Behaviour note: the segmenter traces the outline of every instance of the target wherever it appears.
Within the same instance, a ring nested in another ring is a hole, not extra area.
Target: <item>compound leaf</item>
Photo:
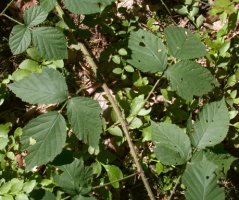
[[[63,33],[59,30],[57,28],[49,27],[34,27],[32,31],[33,43],[39,52],[40,56],[43,57],[48,60],[58,60],[67,58],[67,49],[66,40]]]
[[[86,194],[91,191],[91,186],[93,174],[93,170],[89,167],[84,166],[84,164],[83,160],[76,159],[71,163],[66,165],[60,166],[56,166],[63,171],[63,173],[54,177],[54,179],[58,185],[60,187],[66,192],[72,195],[82,194],[82,195]]]
[[[41,115],[36,118],[31,120],[23,129],[23,134],[21,137],[22,150],[26,150],[28,154],[25,158],[26,164],[26,169],[29,170],[35,166],[43,165],[54,159],[62,150],[65,144],[66,136],[66,123],[64,118],[59,112],[53,111],[55,112],[50,112]]]
[[[164,123],[156,124],[155,122],[151,121],[152,135],[152,140],[155,145],[155,147],[154,151],[156,155],[156,156],[160,161],[162,163],[166,165],[180,165],[185,163],[190,159],[191,155],[191,144],[189,138],[180,128],[173,124]]]
[[[153,73],[158,72],[162,72],[165,68],[167,64],[167,51],[160,38],[149,32],[139,29],[141,30],[139,30],[135,32],[131,32],[128,46],[131,51],[131,59],[127,61],[135,67],[144,72],[151,72]]]
[[[164,32],[165,32],[166,40],[171,54],[177,58],[180,59],[191,59],[201,57],[206,55],[206,49],[202,42],[189,30],[184,28],[172,26],[170,26],[166,28]]]
[[[40,6],[47,12],[49,12],[55,7],[57,0],[40,0]]]
[[[60,103],[66,100],[68,95],[68,92],[66,83],[64,77],[57,70],[51,69],[47,69],[47,68],[41,73],[34,73],[19,81],[13,83],[9,85],[9,87],[15,95],[23,100],[23,101],[34,104],[49,104]]]
[[[25,24],[26,25],[29,27],[35,26],[41,23],[47,18],[48,14],[48,13],[43,10],[40,6],[34,6],[30,8],[25,11],[23,17]]]
[[[217,178],[215,172],[215,171],[218,167],[213,163],[204,158],[203,160],[196,162],[195,162],[188,164],[182,178],[182,182],[187,188],[185,194],[187,200],[198,200],[207,199],[220,200],[224,200],[225,196],[224,189],[219,187],[217,184]]]
[[[180,62],[175,64],[169,67],[166,73],[167,78],[170,80],[170,84],[173,90],[176,90],[177,94],[187,101],[191,101],[192,100],[194,95],[197,96],[201,96],[205,94],[206,94],[213,89],[215,84],[216,84],[216,81],[212,75],[209,70],[196,63],[192,61],[182,61]]]
[[[190,132],[190,138],[192,142],[192,143],[196,148],[203,149],[206,147],[213,146],[223,141],[227,134],[229,126],[229,113],[226,105],[224,99],[222,99],[222,100],[205,105],[202,110],[199,114],[199,118],[198,119],[193,126],[192,132]]]
[[[27,49],[31,42],[31,33],[27,26],[23,25],[18,25],[14,26],[10,34],[9,41],[9,45],[12,53],[15,55],[19,54],[23,52]]]
[[[63,0],[65,7],[72,12],[76,14],[89,14],[98,13],[102,11],[103,11],[104,8],[109,5],[113,2],[115,1],[113,0],[77,0]]]
[[[100,135],[102,132],[102,122],[100,116],[101,109],[98,102],[89,98],[85,97],[76,97],[69,100],[67,106],[67,115],[70,123],[74,132],[78,138],[93,147],[98,147],[99,139],[100,139]]]

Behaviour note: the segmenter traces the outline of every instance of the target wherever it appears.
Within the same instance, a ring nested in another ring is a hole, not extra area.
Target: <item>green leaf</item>
[[[32,59],[38,62],[42,62],[44,60],[40,57],[39,53],[36,48],[28,48],[27,51],[27,55]]]
[[[103,165],[106,171],[112,186],[115,188],[119,188],[119,184],[118,180],[122,179],[123,178],[123,174],[121,170],[117,166],[111,165]]]
[[[3,200],[14,200],[13,196],[9,194],[5,194],[3,197],[1,195],[0,197],[2,197],[2,199]]]
[[[206,147],[213,146],[223,141],[227,134],[229,126],[229,113],[226,105],[224,99],[222,99],[222,100],[205,105],[202,110],[199,114],[199,118],[198,119],[193,126],[192,132],[190,132],[190,138],[192,142],[192,143],[196,148],[203,149]]]
[[[117,126],[113,127],[108,128],[108,132],[112,135],[120,137],[123,137],[123,134],[121,129]]]
[[[72,12],[76,14],[90,14],[97,13],[103,11],[104,8],[109,5],[113,2],[115,1],[113,0],[77,0],[63,0],[65,7]]]
[[[214,88],[214,84],[216,84],[216,81],[212,75],[209,70],[196,63],[192,61],[182,61],[180,62],[175,64],[169,67],[167,71],[166,70],[166,75],[170,82],[170,84],[173,90],[176,90],[177,94],[187,101],[191,101],[192,100],[194,95],[197,96],[201,96],[208,93],[210,91]]]
[[[225,176],[230,168],[230,167],[233,162],[233,161],[237,160],[237,158],[230,155],[231,154],[225,153],[216,153],[212,151],[208,150],[200,151],[195,153],[192,158],[192,162],[198,162],[200,161],[205,157],[211,162],[217,165],[217,170],[215,171],[218,178]]]
[[[126,71],[130,73],[133,73],[134,72],[134,68],[132,66],[128,65],[127,65],[124,67],[125,71]]]
[[[27,77],[21,80],[11,84],[8,86],[16,96],[29,103],[36,104],[49,104],[60,103],[66,100],[68,95],[68,92],[66,83],[64,78],[57,70],[51,69],[45,69],[41,74],[35,73],[34,73]]]
[[[36,185],[36,183],[37,185],[36,180],[31,180],[31,181],[24,183],[23,187],[23,191],[26,193],[28,193],[32,192],[32,191]]]
[[[1,185],[0,190],[0,194],[5,194],[9,193],[10,190],[12,185],[11,181],[9,181]]]
[[[15,81],[19,81],[30,75],[31,73],[33,73],[28,70],[21,69],[17,69],[12,75],[12,79]]]
[[[9,140],[8,138],[8,134],[12,126],[12,124],[11,123],[7,123],[5,124],[1,124],[0,127],[0,150],[4,150],[7,145]]]
[[[34,72],[40,72],[42,71],[39,63],[33,60],[29,59],[25,59],[21,64],[20,62],[19,68],[22,69],[29,70],[27,71]]]
[[[23,194],[17,194],[15,198],[15,200],[29,200],[28,196],[27,195],[22,193]]]
[[[24,21],[26,26],[30,27],[35,26],[41,23],[47,18],[48,14],[48,13],[43,10],[40,6],[34,6],[30,8],[25,11],[23,17]]]
[[[213,163],[204,158],[203,160],[198,162],[194,162],[190,164],[188,164],[182,178],[182,182],[187,188],[185,194],[187,200],[200,200],[205,199],[212,200],[224,200],[225,198],[224,190],[223,188],[219,188],[217,184],[217,178],[215,174],[215,170],[217,169],[217,166]]]
[[[131,32],[128,46],[131,51],[131,59],[127,61],[135,67],[144,72],[151,72],[153,73],[158,72],[162,72],[165,68],[167,64],[167,51],[160,38],[149,32],[139,29],[141,30],[139,30],[135,32]]]
[[[58,68],[63,68],[64,66],[64,61],[62,60],[54,60],[52,61],[46,61],[41,64],[48,66],[46,67],[51,68],[55,69]]]
[[[84,166],[84,162],[81,160],[76,159],[71,163],[66,165],[60,166],[56,166],[64,172],[60,175],[55,175],[54,179],[58,186],[60,187],[66,192],[72,195],[82,194],[86,194],[91,191],[91,186],[93,174],[92,169],[89,167]]]
[[[189,59],[201,57],[206,55],[206,51],[205,47],[199,38],[198,38],[189,30],[184,28],[172,26],[170,26],[166,28],[164,32],[165,32],[166,40],[171,54],[177,58],[180,59]]]
[[[164,123],[156,124],[155,122],[151,121],[152,135],[152,140],[155,145],[155,147],[154,151],[156,155],[156,156],[160,161],[162,163],[166,165],[178,165],[185,164],[191,157],[191,146],[189,138],[180,128],[173,124]]]
[[[39,52],[40,56],[46,58],[44,59],[53,60],[58,60],[67,58],[67,49],[66,40],[64,34],[56,28],[50,27],[34,27],[32,31],[33,43]]]
[[[127,53],[126,49],[122,48],[118,50],[119,55],[124,56],[128,55],[127,54]]]
[[[78,139],[82,140],[86,143],[95,148],[98,147],[100,136],[102,132],[102,121],[100,117],[101,108],[100,107],[98,102],[89,98],[85,97],[76,97],[71,99],[70,99],[67,104],[67,115],[70,123],[74,132],[78,138]]]
[[[83,195],[79,195],[75,196],[71,199],[74,200],[98,200],[96,198],[92,196],[91,197],[81,196]]]
[[[131,103],[130,108],[130,116],[134,116],[138,115],[139,111],[143,109],[142,108],[144,105],[145,104],[144,95],[139,95],[139,96],[134,98]]]
[[[15,25],[12,30],[10,34],[9,41],[9,45],[12,53],[15,55],[19,54],[23,52],[27,49],[31,42],[31,33],[27,26],[23,25]]]
[[[18,193],[22,190],[23,186],[23,180],[20,180],[16,178],[12,178],[10,182],[11,182],[11,190],[10,188],[11,192],[9,193],[16,194]]]
[[[26,169],[29,170],[35,166],[43,165],[54,159],[62,150],[65,144],[66,136],[66,123],[64,118],[59,112],[53,111],[55,112],[50,112],[43,114],[32,120],[23,128],[23,134],[21,137],[22,150],[26,150],[29,154],[25,157],[26,165]],[[31,138],[35,140],[35,144],[30,144],[30,140]]]
[[[40,0],[40,6],[47,12],[49,12],[55,7],[57,0]]]
[[[118,55],[114,55],[113,57],[112,55],[112,61],[117,64],[120,64],[121,60],[119,56]]]
[[[124,71],[120,68],[114,68],[112,72],[115,74],[122,74],[123,72]]]
[[[128,119],[127,117],[127,121],[130,121],[131,121],[130,126],[129,125],[129,129],[136,129],[140,128],[143,124],[142,120],[140,118],[134,117],[129,117]],[[130,120],[132,120],[132,118],[133,118],[133,120],[133,121]]]

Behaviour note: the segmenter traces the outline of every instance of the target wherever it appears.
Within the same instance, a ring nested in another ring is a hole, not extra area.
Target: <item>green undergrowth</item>
[[[163,199],[212,200],[235,199],[238,194],[238,182],[234,177],[238,177],[238,149],[239,145],[238,128],[238,82],[239,78],[238,63],[238,9],[238,0],[217,0],[211,5],[207,1],[185,0],[175,6],[163,1],[147,5],[147,2],[127,8],[113,0],[62,0],[40,0],[38,4],[25,10],[21,19],[15,19],[8,12],[10,4],[0,13],[0,17],[14,23],[7,38],[8,44],[2,43],[1,48],[7,47],[15,59],[15,69],[2,73],[0,96],[1,113],[0,136],[0,198],[4,200],[47,199],[78,199],[83,200],[106,199]],[[175,25],[183,18],[188,25],[180,26]],[[169,17],[169,21],[162,21],[162,15]],[[215,23],[220,23],[220,30],[216,30]],[[161,6],[157,14],[153,9]],[[207,25],[213,17],[211,28]],[[160,13],[163,7],[168,13]]]

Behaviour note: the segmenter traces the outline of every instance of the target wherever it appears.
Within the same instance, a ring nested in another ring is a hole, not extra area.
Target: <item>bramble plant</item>
[[[205,66],[199,61],[206,59],[217,64],[219,57],[231,58],[229,54],[217,54],[212,41],[209,45],[208,36],[204,36],[204,42],[212,48],[208,51],[198,35],[186,28],[169,25],[160,32],[153,18],[143,27],[138,18],[130,20],[122,19],[120,23],[113,25],[126,11],[119,11],[114,0],[64,0],[60,3],[56,0],[40,0],[40,4],[24,10],[22,22],[12,18],[6,12],[12,2],[1,12],[0,16],[5,17],[18,24],[13,26],[9,38],[9,46],[13,55],[27,55],[26,59],[21,62],[16,70],[1,82],[1,86],[9,93],[11,92],[29,107],[47,107],[44,111],[31,116],[20,124],[7,123],[0,125],[0,172],[3,176],[0,180],[0,198],[5,199],[120,199],[120,190],[124,199],[137,199],[133,186],[132,177],[137,179],[136,183],[143,187],[141,199],[154,199],[166,196],[170,199],[183,193],[187,200],[216,199],[226,199],[226,194],[221,182],[226,176],[236,158],[223,149],[223,142],[227,137],[230,125],[237,127],[237,122],[229,122],[238,115],[225,92],[230,93],[234,85],[229,83],[224,87],[215,67]],[[99,33],[112,35],[121,42],[108,44],[109,54],[104,51],[97,57],[88,43],[87,31],[92,32],[92,26],[99,26]],[[90,72],[89,81],[100,86],[101,100],[88,92],[83,82],[78,86],[72,77],[79,76],[78,72],[84,72],[87,68]],[[202,23],[198,8],[199,1],[192,1],[176,11],[181,14],[184,10],[196,27],[200,27]],[[69,60],[80,54],[81,56],[72,67]],[[219,8],[216,3],[210,13],[218,14]],[[52,15],[59,21],[54,24],[48,16]],[[79,19],[81,23],[73,22],[72,16]],[[5,172],[10,170],[15,172],[8,176]],[[111,16],[115,10],[121,14]],[[1,96],[3,104],[7,101]],[[186,10],[192,5],[191,11]],[[116,79],[117,87],[113,85]],[[147,197],[143,197],[146,190]],[[101,101],[108,105],[103,106]],[[236,12],[233,8],[231,14]]]

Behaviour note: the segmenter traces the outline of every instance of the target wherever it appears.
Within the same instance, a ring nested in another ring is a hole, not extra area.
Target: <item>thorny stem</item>
[[[105,187],[114,183],[124,181],[122,180],[126,180],[139,174],[138,172],[133,174],[132,174],[128,176],[125,176],[124,178],[116,180],[116,181],[106,183],[106,184],[101,185],[93,187],[91,188],[94,190],[104,187]]]
[[[132,140],[131,142],[130,134],[128,129],[128,125],[124,118],[123,117],[122,113],[117,103],[111,93],[106,83],[104,83],[103,82],[102,87],[105,92],[107,97],[113,108],[120,123],[126,138],[128,144],[130,149],[130,152],[136,165],[137,170],[140,175],[146,190],[150,199],[151,200],[155,200],[154,194],[153,193],[151,189],[148,181],[146,177],[142,167],[139,161],[139,159],[136,153],[137,151],[133,144]],[[92,57],[90,55],[86,47],[83,43],[79,43],[80,49],[85,57],[87,61],[91,66],[94,73],[96,75],[97,70],[97,66],[94,61]]]
[[[103,83],[102,86],[102,87],[106,94],[114,110],[121,125],[126,138],[128,144],[130,149],[130,152],[132,156],[136,166],[138,172],[141,178],[149,196],[150,200],[155,200],[154,194],[153,193],[151,189],[148,181],[145,175],[142,167],[137,156],[135,147],[134,146],[132,140],[131,142],[130,134],[129,132],[127,123],[123,117],[122,113],[120,109],[110,91],[110,90],[106,84],[107,83]],[[79,42],[81,43],[78,44],[85,58],[90,65],[94,74],[94,77],[97,78],[97,68],[98,68],[92,57],[89,53],[86,47],[83,43]],[[62,13],[64,13],[64,12],[59,5],[57,8],[57,11],[60,17],[63,18]]]
[[[9,7],[13,2],[15,0],[11,0],[3,10],[0,14],[0,16],[4,14]]]

